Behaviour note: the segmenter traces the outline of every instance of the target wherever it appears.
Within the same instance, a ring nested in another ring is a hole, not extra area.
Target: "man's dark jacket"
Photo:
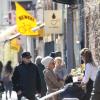
[[[21,64],[15,68],[15,71],[14,71],[12,79],[13,85],[14,90],[17,92],[20,90],[21,90],[23,95],[25,96],[29,95],[27,96],[31,95],[30,96],[35,94],[37,91],[37,93],[41,93],[41,82],[37,66],[35,64],[31,63],[27,64],[23,63]]]

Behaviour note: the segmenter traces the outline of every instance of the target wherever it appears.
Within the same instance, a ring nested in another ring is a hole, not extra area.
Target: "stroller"
[[[60,95],[62,99],[63,100],[63,99],[66,100],[68,100],[63,98],[67,98],[76,98],[80,100],[84,100],[85,92],[79,85],[80,85],[80,82],[74,82],[76,83],[69,84],[67,88],[62,92],[61,91]],[[72,99],[73,100],[75,99]],[[70,100],[70,99],[69,99],[69,100]]]
[[[61,100],[84,100],[84,96],[85,94],[84,89],[83,91],[81,87],[79,87],[79,84],[81,83],[75,82],[77,83],[70,83],[66,84],[63,88],[57,91],[47,95],[41,98],[38,98],[38,100],[46,100],[46,99],[58,94],[60,94],[61,98]]]

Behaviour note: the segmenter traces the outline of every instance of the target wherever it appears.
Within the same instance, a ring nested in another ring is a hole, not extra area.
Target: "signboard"
[[[16,22],[18,31],[21,35],[32,36],[37,37],[41,35],[37,33],[39,32],[38,31],[34,32],[33,33],[32,28],[36,27],[37,25],[36,19],[23,8],[20,4],[16,2],[15,5],[16,3]]]
[[[45,27],[46,29],[44,30],[48,33],[62,33],[62,10],[48,10],[44,11],[44,21],[46,26]]]

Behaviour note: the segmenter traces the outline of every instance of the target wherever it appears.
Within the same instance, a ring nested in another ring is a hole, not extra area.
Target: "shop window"
[[[19,4],[27,10],[32,10],[34,5],[33,6],[32,1],[18,1]],[[13,10],[15,10],[16,9],[15,4],[16,3],[12,1],[11,3],[12,9]]]

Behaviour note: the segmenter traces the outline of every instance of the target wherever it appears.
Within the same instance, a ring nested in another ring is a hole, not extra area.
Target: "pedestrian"
[[[81,57],[85,64],[85,73],[82,80],[81,85],[82,87],[86,86],[86,94],[84,100],[90,100],[91,94],[93,88],[93,84],[95,80],[98,69],[98,68],[94,62],[91,51],[87,48],[83,48],[81,51]]]
[[[15,68],[12,79],[14,89],[17,93],[18,97],[18,100],[21,100],[21,96],[22,98],[23,96],[28,99],[31,100],[35,100],[35,95],[37,92],[40,96],[41,90],[41,82],[38,69],[36,65],[37,64],[32,63],[31,61],[31,57],[32,57],[30,53],[31,52],[23,52],[22,55],[22,62]]]
[[[0,78],[1,80],[2,73],[3,65],[2,61],[0,61]]]
[[[45,68],[43,64],[41,63],[42,57],[41,56],[37,56],[35,60],[35,64],[37,65],[39,71],[41,82],[41,97],[45,96],[47,91],[46,84],[44,77],[43,71]]]
[[[12,62],[10,61],[9,60],[5,66],[2,79],[4,87],[6,94],[6,100],[8,100],[7,94],[9,90],[10,97],[11,99],[12,88],[13,90],[12,79],[12,72],[13,74]]]
[[[0,61],[0,99],[2,96],[2,92],[4,92],[4,87],[2,79],[2,75],[3,65],[2,61]]]
[[[47,87],[47,94],[49,94],[58,90],[62,87],[60,86],[63,86],[63,82],[62,81],[58,81],[57,77],[56,76],[53,71],[53,70],[55,66],[54,59],[52,57],[48,56],[44,58],[43,58],[41,62],[45,67],[44,74],[45,79]],[[59,96],[57,95],[56,95],[52,97],[47,99],[48,100],[60,100]]]

